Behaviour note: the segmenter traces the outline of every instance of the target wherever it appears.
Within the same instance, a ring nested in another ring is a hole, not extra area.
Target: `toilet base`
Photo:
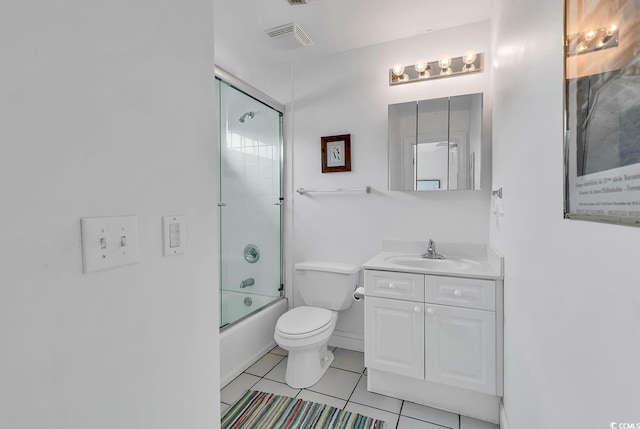
[[[333,353],[327,347],[326,343],[320,347],[304,350],[289,351],[285,380],[288,385],[293,388],[307,388],[319,381],[330,366],[334,359]]]

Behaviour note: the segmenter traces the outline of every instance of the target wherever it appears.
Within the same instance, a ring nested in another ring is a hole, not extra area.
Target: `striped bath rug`
[[[377,429],[385,427],[385,423],[359,414],[335,408],[328,405],[257,391],[249,390],[232,405],[221,418],[221,429],[242,429],[257,428],[292,429],[296,428],[305,429]]]

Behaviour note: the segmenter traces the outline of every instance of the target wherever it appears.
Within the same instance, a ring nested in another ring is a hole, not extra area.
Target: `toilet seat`
[[[277,322],[276,329],[282,336],[289,338],[305,338],[316,335],[332,327],[333,316],[334,312],[330,310],[322,308],[306,306],[302,306],[291,309],[279,318]]]

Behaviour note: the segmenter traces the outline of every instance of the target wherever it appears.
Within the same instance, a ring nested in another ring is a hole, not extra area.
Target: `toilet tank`
[[[303,261],[295,264],[297,280],[295,285],[306,305],[338,311],[348,309],[353,301],[352,297],[359,279],[360,266],[341,263],[318,261]]]

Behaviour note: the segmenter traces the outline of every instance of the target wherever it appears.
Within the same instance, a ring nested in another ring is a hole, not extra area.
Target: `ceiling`
[[[268,65],[320,57],[329,54],[381,43],[457,26],[490,19],[495,0],[318,0],[306,5],[291,6],[286,0],[214,0],[215,16],[215,36],[216,62],[223,67],[231,67],[235,64],[248,63]],[[290,50],[281,50],[269,39],[264,30],[292,22],[298,23],[315,44]]]

